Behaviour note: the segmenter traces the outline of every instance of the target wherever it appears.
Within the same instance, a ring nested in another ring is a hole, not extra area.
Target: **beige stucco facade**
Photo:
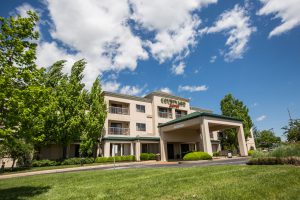
[[[240,154],[244,156],[247,155],[247,150],[255,147],[253,136],[245,141],[244,135],[241,122],[233,119],[226,119],[226,117],[212,114],[211,111],[191,106],[188,99],[158,91],[155,91],[143,97],[139,97],[123,94],[108,92],[104,92],[104,97],[107,107],[108,113],[101,136],[97,152],[98,156],[110,157],[116,155],[135,155],[138,161],[141,153],[157,153],[161,154],[162,160],[175,159],[181,159],[185,153],[189,151],[201,150],[210,153],[221,151],[219,131],[229,128],[237,128],[240,145]],[[50,145],[40,150],[40,159],[57,159],[62,157],[62,147],[55,145]],[[79,142],[75,142],[67,148],[69,158],[79,156]],[[198,113],[206,113],[211,116],[203,116],[176,123],[176,120],[178,120]],[[175,121],[172,125],[162,126],[173,121]]]

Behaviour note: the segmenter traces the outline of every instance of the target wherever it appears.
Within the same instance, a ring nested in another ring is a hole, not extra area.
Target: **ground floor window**
[[[130,150],[131,152],[131,144],[129,143],[123,143],[125,144],[119,143],[111,143],[110,146],[110,155],[113,156],[113,146],[116,145],[117,147],[117,153],[115,153],[115,156],[120,156],[131,155],[130,152],[131,154]]]
[[[142,153],[152,153],[156,154],[159,153],[159,144],[157,143],[145,143],[143,144],[142,142],[141,146],[142,146],[141,150],[142,148]]]

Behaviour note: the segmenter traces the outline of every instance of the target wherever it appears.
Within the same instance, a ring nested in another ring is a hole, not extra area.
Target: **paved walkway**
[[[210,161],[201,161],[185,162],[181,164],[177,162],[165,162],[149,161],[137,162],[123,163],[109,164],[101,165],[97,165],[78,167],[58,169],[45,170],[28,172],[20,173],[8,174],[4,175],[0,175],[0,180],[3,179],[7,179],[11,178],[28,176],[44,174],[62,173],[69,172],[83,171],[94,170],[116,170],[134,168],[150,168],[173,167],[189,167],[202,166],[225,165],[244,165],[248,159],[249,158],[245,158],[237,157],[236,158],[226,159],[223,158]]]

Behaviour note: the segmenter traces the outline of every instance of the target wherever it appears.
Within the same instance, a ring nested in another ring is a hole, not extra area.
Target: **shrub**
[[[51,166],[55,166],[60,164],[58,162],[45,159],[46,160],[33,160],[32,163],[32,167],[40,167]]]
[[[81,163],[82,158],[70,158],[63,160],[61,163],[61,165],[76,165]]]
[[[255,152],[255,150],[249,150],[248,152],[248,156],[252,156]]]
[[[254,158],[250,159],[247,163],[249,165],[270,165],[287,164],[296,165],[300,165],[300,157],[262,157],[258,158]]]
[[[107,157],[97,157],[95,160],[96,163],[103,163],[110,162],[114,162],[114,158],[115,158],[115,162],[130,161],[135,161],[135,156],[131,155],[126,155],[128,156],[123,156]]]
[[[183,160],[189,161],[190,160],[211,160],[212,158],[212,156],[205,152],[193,152],[186,154],[183,158]]]
[[[94,163],[94,158],[90,157],[86,158],[83,158],[83,163],[85,164],[89,164]]]
[[[156,154],[150,153],[141,153],[140,158],[142,160],[155,160],[156,158]]]
[[[220,151],[216,152],[213,152],[213,156],[217,157],[221,155]]]
[[[103,163],[107,162],[108,158],[106,157],[97,157],[95,160],[96,163]]]

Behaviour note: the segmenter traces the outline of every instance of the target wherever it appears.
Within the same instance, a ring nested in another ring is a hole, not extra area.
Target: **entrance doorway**
[[[167,144],[168,159],[174,159],[174,144]]]
[[[189,146],[189,144],[181,144],[181,158],[183,158],[185,154],[186,154],[190,151]]]

